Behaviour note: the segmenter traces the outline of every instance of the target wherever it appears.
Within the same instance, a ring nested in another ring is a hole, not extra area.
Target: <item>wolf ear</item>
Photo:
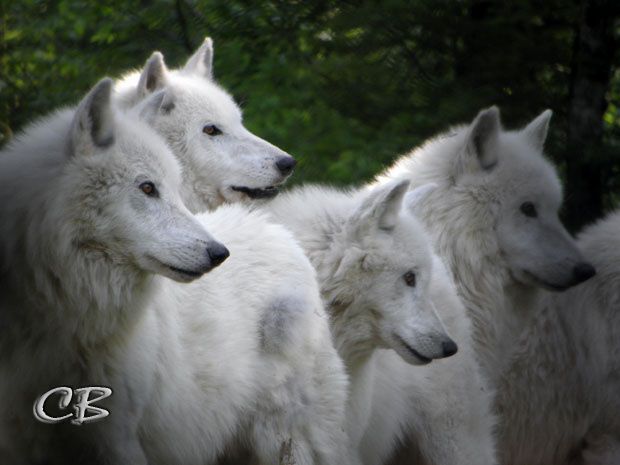
[[[137,93],[138,91],[138,97],[141,99],[166,85],[168,72],[163,56],[158,50],[149,57],[141,74],[139,79]]]
[[[457,162],[457,176],[466,172],[475,172],[481,170],[490,170],[497,162],[497,149],[499,134],[501,127],[499,109],[494,106],[480,112],[469,127],[465,145],[459,155]]]
[[[70,151],[72,155],[91,154],[98,148],[105,148],[110,146],[114,143],[115,121],[111,98],[113,83],[111,78],[104,78],[95,85],[83,99],[78,106],[73,119],[71,133]]]
[[[168,88],[163,90],[158,91],[138,105],[137,110],[140,116],[140,118],[150,123],[158,113],[162,113],[166,114],[171,112],[175,106],[175,98],[171,89]]]
[[[536,149],[542,151],[546,139],[552,112],[550,109],[544,111],[527,125],[522,131],[529,139]]]
[[[362,203],[361,205],[351,218],[351,222],[358,237],[363,236],[377,229],[388,231],[392,230],[396,225],[399,213],[402,207],[404,196],[410,184],[408,180],[394,181],[374,189]]]
[[[433,191],[439,186],[435,183],[427,183],[407,192],[404,199],[404,204],[410,211],[414,212],[418,205]]]
[[[187,74],[198,74],[210,80],[213,80],[213,42],[211,38],[207,37],[202,44],[187,61],[182,71]]]

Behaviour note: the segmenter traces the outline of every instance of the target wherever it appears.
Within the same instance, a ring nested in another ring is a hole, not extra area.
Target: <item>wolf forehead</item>
[[[124,171],[126,175],[142,174],[155,176],[159,179],[164,179],[179,185],[181,181],[181,169],[178,162],[169,149],[164,139],[143,123],[125,115],[120,115],[117,120],[117,132],[112,149],[117,151],[115,167]],[[112,169],[113,165],[102,157],[101,162]]]
[[[398,270],[402,268],[415,266],[421,268],[426,267],[430,268],[432,264],[430,244],[430,239],[421,225],[409,212],[401,212],[398,222],[392,231],[388,233],[379,232],[368,237],[364,251],[367,261],[371,262],[375,267],[382,267],[386,269]]]
[[[185,107],[183,111],[185,111],[189,108],[194,109],[198,116],[205,112],[210,113],[228,120],[238,122],[242,120],[242,114],[240,109],[231,95],[214,82],[194,77],[177,74],[172,82],[170,82],[163,92],[170,92],[173,104],[181,103]]]
[[[498,160],[497,164],[489,170],[489,174],[495,170],[505,176],[488,176],[488,180],[494,180],[510,187],[530,187],[535,186],[538,190],[543,189],[556,197],[560,200],[562,189],[561,183],[556,171],[550,161],[545,157],[541,151],[532,149],[525,136],[519,132],[513,131],[508,131],[500,134],[498,147],[494,150]]]

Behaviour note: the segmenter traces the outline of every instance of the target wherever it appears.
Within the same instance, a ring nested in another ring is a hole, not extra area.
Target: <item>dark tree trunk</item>
[[[614,40],[613,23],[618,14],[619,4],[618,0],[583,0],[581,19],[576,27],[569,97],[568,126],[566,157],[566,221],[568,228],[574,231],[602,216],[603,210],[603,197],[605,189],[606,167],[603,158],[597,156],[602,141],[603,127],[602,118],[607,106],[606,95],[609,86],[616,44]]]

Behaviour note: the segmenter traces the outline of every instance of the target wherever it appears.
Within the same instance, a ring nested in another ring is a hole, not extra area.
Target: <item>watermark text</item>
[[[74,389],[64,386],[51,389],[38,398],[35,402],[33,408],[33,412],[36,419],[44,423],[52,424],[62,422],[72,418],[69,422],[75,425],[80,425],[100,420],[108,416],[110,411],[92,405],[112,395],[112,390],[107,387],[87,387]],[[69,413],[61,416],[52,416],[46,412],[45,405],[48,398],[56,394],[60,395],[59,406],[60,410],[66,410],[73,401],[73,413]]]

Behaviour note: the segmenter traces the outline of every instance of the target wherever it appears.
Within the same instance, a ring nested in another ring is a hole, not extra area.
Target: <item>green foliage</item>
[[[555,111],[548,151],[561,165],[565,147],[572,51],[579,4],[569,0],[508,2],[427,0],[345,1],[324,0],[314,1],[175,0],[90,2],[85,0],[22,0],[11,3],[2,16],[0,50],[0,125],[6,134],[17,131],[33,118],[61,105],[73,103],[102,75],[117,76],[127,70],[141,66],[154,49],[162,50],[170,67],[181,64],[207,34],[215,39],[215,76],[241,102],[249,128],[296,156],[300,161],[294,181],[319,181],[339,184],[358,183],[373,176],[394,157],[448,126],[470,120],[480,108],[495,104],[501,106],[506,126],[521,125],[547,107]],[[599,155],[611,159],[609,173],[610,205],[618,191],[620,116],[620,75],[616,70],[610,90],[611,103],[605,115],[605,141]]]

